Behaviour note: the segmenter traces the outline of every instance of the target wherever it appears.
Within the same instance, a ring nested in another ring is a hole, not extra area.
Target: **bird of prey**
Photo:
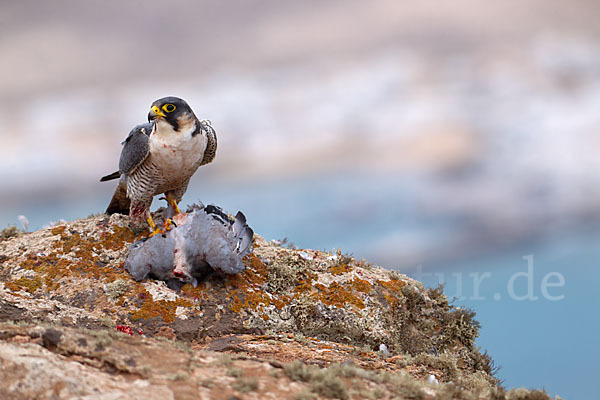
[[[212,271],[228,274],[236,274],[246,269],[241,259],[252,250],[253,230],[247,225],[245,215],[239,211],[234,218],[230,218],[221,208],[211,205],[205,207],[195,205],[187,209],[188,213],[175,216],[176,227],[167,232],[165,236],[159,235],[138,241],[131,245],[125,264],[125,268],[135,280],[140,281],[148,277],[166,281],[173,289],[184,283],[190,283],[194,286]]]
[[[152,231],[152,235],[162,232],[155,224],[150,213],[150,206],[155,195],[163,194],[176,215],[180,213],[178,205],[186,190],[190,179],[199,166],[211,163],[215,156],[217,147],[216,134],[209,121],[198,119],[188,104],[182,99],[175,97],[164,97],[152,103],[148,116],[148,123],[136,126],[124,141],[119,163],[119,171],[103,177],[101,182],[119,178],[119,182],[106,212],[110,214],[117,213],[130,214],[133,226],[139,225],[145,219]],[[165,230],[170,228],[170,220],[166,220],[164,226]]]

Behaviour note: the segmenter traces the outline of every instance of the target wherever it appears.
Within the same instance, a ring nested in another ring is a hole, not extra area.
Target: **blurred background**
[[[424,1],[401,7],[397,1],[308,0],[301,2],[253,1],[55,1],[51,3],[3,0],[0,4],[0,226],[19,225],[17,215],[26,215],[32,231],[59,219],[69,220],[105,210],[115,183],[100,183],[98,178],[117,169],[121,141],[133,126],[145,121],[149,106],[157,98],[173,94],[187,100],[200,118],[210,119],[218,134],[219,148],[215,162],[198,170],[182,203],[216,203],[231,212],[243,209],[254,229],[269,240],[287,238],[299,248],[337,249],[422,279],[429,286],[446,283],[446,292],[458,305],[474,308],[483,327],[478,344],[490,352],[507,387],[533,386],[567,398],[595,398],[591,383],[597,379],[597,331],[600,325],[596,294],[600,279],[600,3],[590,0]],[[508,295],[513,274],[529,271],[526,256],[532,256],[532,274],[514,280],[514,292],[522,296],[532,284],[535,300],[518,300]],[[564,277],[564,285],[547,289],[554,301],[542,295],[542,280],[553,271]],[[473,279],[488,274],[477,289]]]

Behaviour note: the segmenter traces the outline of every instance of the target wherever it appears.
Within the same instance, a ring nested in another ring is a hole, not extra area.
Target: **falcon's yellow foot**
[[[163,233],[165,233],[177,226],[173,221],[171,218],[169,218],[165,220],[164,225],[162,232]]]
[[[174,215],[176,215],[181,214],[181,210],[179,208],[177,203],[175,199],[170,197],[171,196],[166,196],[166,199],[169,205],[171,205],[174,211]]]
[[[157,227],[153,220],[151,216],[148,216],[146,220],[150,228],[151,232],[149,236],[152,237],[158,234],[162,234],[163,233],[162,230]]]
[[[174,209],[175,215],[181,214],[181,210],[179,208],[177,203],[173,200],[169,202]]]

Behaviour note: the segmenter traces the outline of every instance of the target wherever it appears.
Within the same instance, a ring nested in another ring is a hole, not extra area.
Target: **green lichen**
[[[129,285],[124,279],[118,279],[113,282],[106,284],[106,294],[111,300],[115,301],[126,293],[129,289]]]

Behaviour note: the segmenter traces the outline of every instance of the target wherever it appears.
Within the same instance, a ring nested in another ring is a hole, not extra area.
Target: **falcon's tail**
[[[106,213],[110,215],[116,213],[128,215],[129,214],[130,202],[129,198],[127,196],[127,180],[120,180],[116,188],[110,203],[106,209]]]
[[[99,180],[102,182],[107,181],[119,178],[120,177],[120,173],[121,172],[117,171],[105,176],[104,176]]]

